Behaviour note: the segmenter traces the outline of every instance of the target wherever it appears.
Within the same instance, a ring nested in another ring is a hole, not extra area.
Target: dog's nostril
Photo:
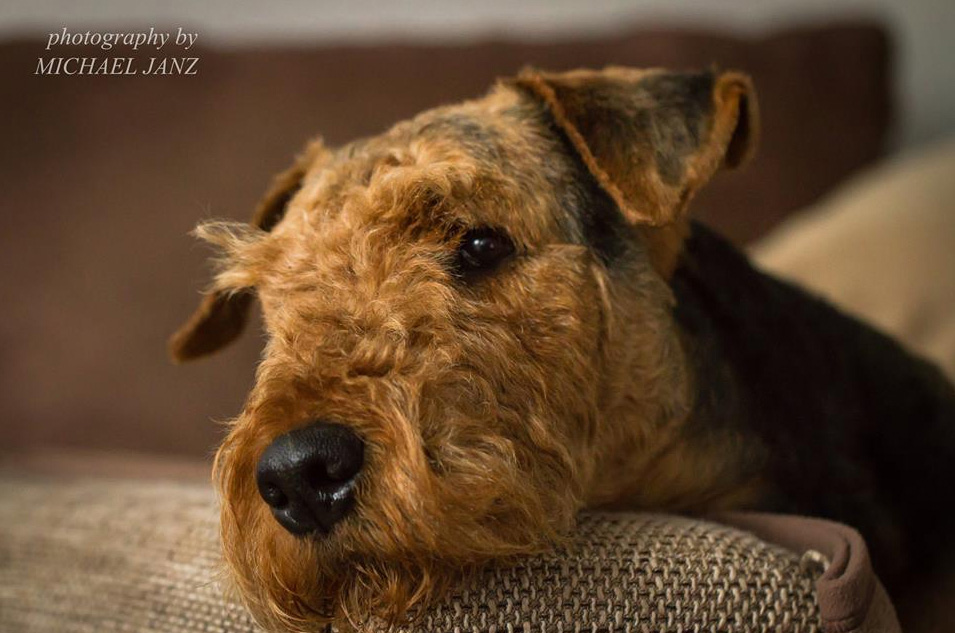
[[[363,465],[364,447],[360,437],[343,425],[320,422],[277,437],[260,458],[256,471],[256,480],[260,494],[280,524],[293,534],[300,535],[316,532],[328,532],[346,515],[353,505],[355,480]]]
[[[267,483],[261,487],[261,494],[263,498],[269,506],[277,508],[286,506],[288,503],[288,498],[279,487],[273,484]]]
[[[328,480],[334,482],[338,482],[347,480],[354,476],[354,465],[347,463],[341,459],[334,459],[325,466],[325,474]]]
[[[320,464],[316,464],[304,474],[306,482],[311,489],[321,492],[332,487],[337,487],[341,482],[349,480],[353,475],[342,477],[337,477],[332,474],[330,467]]]

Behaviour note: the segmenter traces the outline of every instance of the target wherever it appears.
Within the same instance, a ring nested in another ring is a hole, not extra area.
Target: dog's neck
[[[605,411],[608,441],[602,449],[589,504],[609,507],[655,509],[700,513],[755,505],[764,495],[760,474],[766,456],[752,438],[740,433],[742,419],[749,414],[734,368],[727,364],[720,332],[722,325],[711,317],[708,293],[715,292],[708,277],[715,271],[701,266],[720,267],[719,258],[732,258],[729,268],[749,265],[740,253],[705,229],[694,225],[699,234],[691,234],[669,286],[677,303],[664,319],[674,334],[667,350],[657,349],[655,353],[679,356],[665,366],[681,368],[679,374],[662,379],[642,373],[636,364],[624,371],[631,385],[618,391],[631,395]],[[658,328],[650,327],[657,343],[661,338]],[[654,395],[645,401],[639,395],[649,391]],[[631,350],[636,344],[631,339],[626,347]]]

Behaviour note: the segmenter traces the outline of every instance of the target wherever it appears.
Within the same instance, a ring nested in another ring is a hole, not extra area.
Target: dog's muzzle
[[[354,505],[354,488],[364,460],[364,443],[352,430],[342,425],[320,421],[277,437],[262,454],[256,469],[256,480],[259,492],[280,524],[293,535],[302,536],[316,533],[326,534],[347,515]]]

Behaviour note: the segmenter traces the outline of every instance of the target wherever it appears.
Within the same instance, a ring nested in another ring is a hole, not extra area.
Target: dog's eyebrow
[[[429,138],[433,137],[444,140],[450,138],[458,142],[473,156],[478,159],[489,162],[498,162],[502,160],[503,153],[499,136],[491,125],[486,124],[471,116],[464,114],[457,113],[444,115],[424,123],[417,131],[418,135]]]

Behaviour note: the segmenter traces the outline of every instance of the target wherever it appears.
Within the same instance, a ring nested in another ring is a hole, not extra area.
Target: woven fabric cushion
[[[78,632],[146,631],[186,633],[205,631],[251,632],[259,630],[237,602],[224,596],[219,582],[216,502],[208,485],[85,480],[66,482],[0,478],[0,632]],[[820,617],[811,570],[791,551],[766,543],[749,533],[722,525],[668,516],[640,514],[590,514],[582,517],[578,538],[568,549],[546,556],[530,558],[514,567],[487,571],[428,614],[413,630],[441,632],[538,631],[820,631]]]

